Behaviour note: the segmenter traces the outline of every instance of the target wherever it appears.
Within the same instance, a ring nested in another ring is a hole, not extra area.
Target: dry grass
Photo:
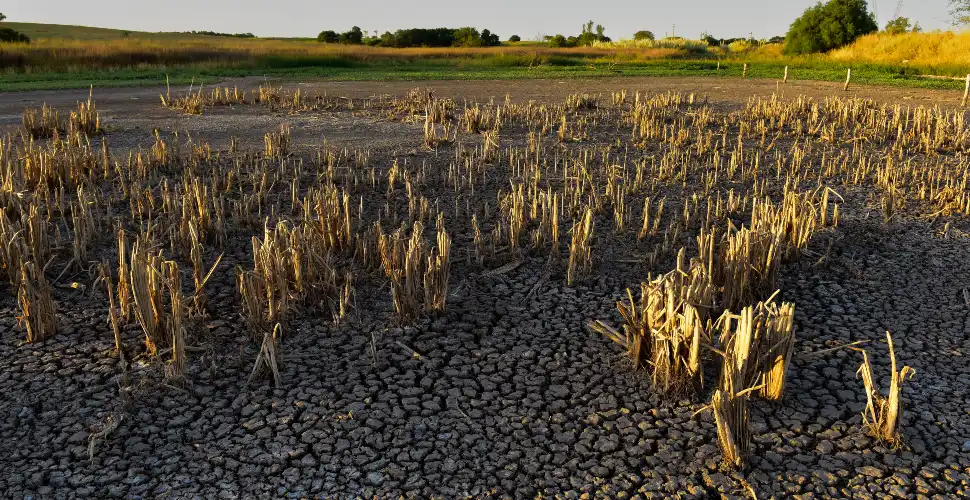
[[[620,58],[624,60],[653,60],[685,55],[685,51],[677,49],[645,50],[634,48],[587,48],[556,49],[534,46],[514,46],[494,48],[409,48],[403,49],[329,44],[294,40],[252,40],[207,37],[196,39],[184,39],[175,44],[170,41],[138,39],[104,41],[94,40],[40,39],[28,44],[6,44],[0,56],[0,66],[37,71],[61,71],[79,68],[106,69],[137,67],[165,67],[187,65],[203,67],[246,67],[258,65],[269,59],[305,60],[309,63],[343,65],[355,63],[389,62],[406,64],[422,60],[465,60],[471,63],[486,59],[512,62],[517,65],[527,67],[548,63],[551,58],[572,57],[607,62]]]
[[[882,33],[873,34],[862,37],[849,46],[834,51],[827,56],[834,61],[861,63],[878,63],[895,65],[906,63],[923,67],[960,67],[970,70],[970,32],[966,31],[958,33],[948,31],[944,32],[908,33],[893,35]]]

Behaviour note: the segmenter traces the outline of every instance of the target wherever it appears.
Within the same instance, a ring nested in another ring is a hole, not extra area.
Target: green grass
[[[270,78],[313,78],[350,81],[503,80],[545,78],[549,79],[613,77],[618,76],[740,78],[743,63],[722,63],[720,72],[714,61],[664,61],[617,65],[609,69],[605,65],[591,66],[572,59],[533,68],[519,65],[520,61],[510,61],[483,59],[470,61],[422,61],[412,64],[363,64],[337,59],[297,61],[281,59],[268,61],[263,68],[211,68],[130,69],[106,71],[83,71],[68,73],[6,73],[0,80],[0,91],[12,91],[83,88],[93,85],[100,88],[163,85],[167,74],[174,86],[191,82],[211,84],[228,77],[263,76]],[[962,82],[924,79],[902,75],[890,68],[853,65],[853,83],[941,89],[962,89]],[[845,66],[817,63],[803,67],[790,67],[789,80],[845,81]],[[784,63],[749,63],[748,78],[780,79],[784,71]]]
[[[0,73],[0,92],[9,91],[85,88],[92,85],[100,88],[163,85],[167,74],[174,85],[203,82],[210,84],[227,77],[264,76],[271,78],[314,78],[352,81],[514,79],[547,78],[590,78],[616,76],[737,78],[741,76],[743,61],[724,61],[719,72],[713,59],[623,62],[613,65],[568,55],[551,55],[543,58],[544,65],[529,67],[534,62],[529,55],[497,53],[489,56],[430,59],[377,59],[363,62],[339,55],[303,56],[264,56],[250,61],[193,63],[187,66],[152,66],[105,70],[74,68],[64,72],[25,71],[9,69]],[[780,79],[786,64],[790,66],[790,80],[844,81],[847,65],[822,58],[801,58],[796,60],[772,59],[750,61],[748,74],[749,78]],[[897,66],[852,64],[854,83],[940,89],[962,89],[962,82],[917,78],[915,69],[904,71]],[[23,32],[34,39],[53,38],[104,41],[125,39],[125,30],[77,26],[5,22],[4,26]],[[214,39],[210,36],[175,33],[155,33],[132,31],[127,36],[133,39],[149,39],[177,44],[181,40]],[[534,42],[521,42],[514,45],[529,45]]]

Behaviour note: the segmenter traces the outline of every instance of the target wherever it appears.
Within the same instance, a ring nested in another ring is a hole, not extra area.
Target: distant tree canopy
[[[332,30],[326,30],[321,32],[317,37],[317,41],[323,43],[330,43],[353,44],[355,45],[362,44],[364,40],[364,33],[358,26],[354,26],[348,32],[338,33]]]
[[[198,35],[213,36],[224,37],[247,38],[256,38],[255,34],[249,33],[222,33],[210,31],[192,31],[184,33],[188,34]],[[130,31],[126,31],[122,34],[127,33],[129,37],[131,33]]]
[[[612,40],[605,35],[605,28],[601,25],[594,25],[594,21],[589,21],[582,28],[581,35],[567,37],[561,34],[553,36],[547,36],[543,38],[548,42],[550,47],[566,47],[589,46],[596,42],[608,42]]]
[[[463,27],[458,29],[446,28],[425,29],[421,28],[398,30],[394,33],[386,32],[379,38],[377,45],[388,47],[404,48],[413,47],[486,47],[497,46],[501,44],[499,36],[485,29],[480,32],[474,27]]]
[[[28,36],[24,34],[9,28],[0,27],[0,42],[15,43],[30,43],[30,40]]]
[[[320,33],[317,38],[317,41],[323,43],[339,43],[339,34],[332,30],[325,30]]]
[[[866,0],[830,0],[825,4],[818,4],[806,10],[791,26],[786,37],[785,53],[792,55],[826,52],[849,44],[859,37],[877,31],[878,27],[873,14],[868,11]]]
[[[642,30],[634,33],[634,40],[655,40],[655,35],[650,31],[646,30]]]
[[[6,28],[0,27],[0,42],[15,43],[30,43],[30,38],[26,35],[10,28]],[[0,13],[0,22],[6,19],[6,16],[2,13]]]
[[[701,35],[701,40],[705,41],[708,45],[713,47],[722,46],[727,46],[737,42],[746,42],[752,44],[759,44],[758,40],[749,37],[731,38],[716,38],[706,32]],[[768,43],[776,43],[785,39],[782,37],[773,37]]]
[[[492,34],[489,29],[485,29],[480,32],[475,28],[471,27],[462,27],[454,31],[454,39],[453,46],[462,47],[487,47],[500,45],[500,41],[498,35]]]
[[[353,26],[350,31],[346,32],[340,34],[339,39],[339,43],[356,45],[357,44],[362,44],[363,40],[363,33],[360,27]]]
[[[949,4],[954,24],[959,25],[970,25],[970,0],[950,0]]]
[[[892,35],[901,34],[909,32],[917,33],[922,31],[922,29],[917,22],[914,26],[908,17],[898,17],[888,22],[885,28],[885,32]]]
[[[510,42],[514,43],[521,42],[521,37],[517,35],[513,35],[507,40]]]

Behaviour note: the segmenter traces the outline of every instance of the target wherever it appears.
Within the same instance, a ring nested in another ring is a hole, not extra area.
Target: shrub
[[[357,45],[362,44],[363,38],[363,34],[360,28],[355,25],[350,31],[340,34],[339,39],[339,43],[346,44],[350,44]]]
[[[878,30],[874,17],[868,10],[865,0],[831,0],[824,5],[820,3],[806,10],[804,14],[793,22],[786,37],[785,53],[792,55],[826,52],[849,44],[859,37]]]
[[[335,31],[329,30],[325,30],[320,33],[317,38],[317,42],[328,43],[339,43],[339,35]]]
[[[920,33],[922,30],[918,23],[914,25],[912,24],[910,19],[906,17],[898,17],[886,23],[885,32],[891,35],[898,35],[910,32],[915,33]]]
[[[29,37],[21,33],[9,28],[0,28],[0,42],[19,43],[30,43]]]
[[[500,37],[496,34],[491,33],[489,29],[484,29],[481,33],[481,38],[482,46],[490,47],[497,46],[501,44]]]
[[[455,31],[453,45],[457,47],[478,47],[482,46],[482,39],[481,35],[477,29],[470,27],[463,27]]]
[[[634,40],[656,40],[654,35],[651,31],[644,30],[634,33]]]
[[[549,47],[553,48],[557,48],[568,47],[568,41],[566,37],[561,34],[556,35],[551,37],[548,41]]]

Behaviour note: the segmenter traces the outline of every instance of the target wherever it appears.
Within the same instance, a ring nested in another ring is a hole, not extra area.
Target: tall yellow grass
[[[0,69],[19,71],[67,71],[147,67],[184,66],[220,66],[243,67],[266,64],[292,65],[297,63],[323,65],[329,63],[334,65],[360,63],[410,63],[433,60],[466,60],[471,64],[486,62],[509,66],[532,66],[555,63],[557,58],[597,61],[614,61],[618,58],[627,61],[664,59],[686,55],[686,51],[678,48],[653,49],[608,47],[552,48],[533,46],[508,46],[492,48],[412,48],[402,49],[364,46],[326,44],[301,40],[274,40],[219,38],[173,40],[129,39],[107,41],[58,39],[39,39],[31,44],[4,44],[0,49]]]
[[[905,63],[921,67],[950,67],[957,66],[970,68],[970,31],[958,33],[948,32],[914,33],[891,35],[883,33],[869,35],[862,37],[849,46],[831,52],[828,56],[831,60],[843,62],[858,62],[896,65]]]

